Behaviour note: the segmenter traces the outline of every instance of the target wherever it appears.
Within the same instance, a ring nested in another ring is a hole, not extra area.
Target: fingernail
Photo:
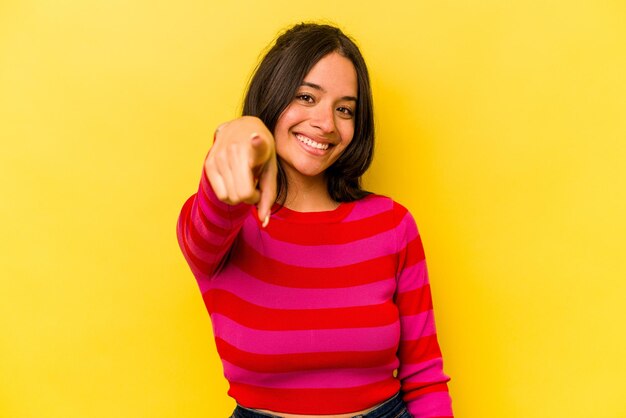
[[[268,224],[270,219],[270,215],[268,213],[265,218],[262,224],[262,227],[265,228]]]
[[[250,140],[253,140],[260,137],[260,136],[257,132],[253,132],[250,137]]]

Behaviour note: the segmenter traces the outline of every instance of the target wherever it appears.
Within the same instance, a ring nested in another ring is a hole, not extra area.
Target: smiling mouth
[[[295,134],[295,137],[301,142],[311,147],[321,150],[326,150],[330,147],[330,143],[321,143],[314,141],[307,137],[299,134]]]

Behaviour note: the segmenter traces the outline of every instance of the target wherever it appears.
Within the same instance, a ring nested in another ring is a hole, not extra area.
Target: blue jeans
[[[407,409],[405,404],[402,399],[400,392],[373,410],[363,415],[356,415],[352,418],[412,418]],[[274,415],[258,412],[238,405],[230,418],[281,418]]]

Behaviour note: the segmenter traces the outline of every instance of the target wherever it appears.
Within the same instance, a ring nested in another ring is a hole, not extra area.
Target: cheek
[[[288,107],[280,116],[277,122],[273,133],[277,141],[281,137],[285,137],[288,135],[288,131],[296,122],[298,116],[292,107]]]
[[[354,127],[354,123],[350,123],[345,125],[340,128],[340,132],[343,144],[347,147],[353,139],[355,129]]]
[[[284,112],[281,116],[277,122],[273,135],[275,140],[276,152],[278,156],[284,158],[289,148],[289,129],[293,126],[292,119],[288,113]]]

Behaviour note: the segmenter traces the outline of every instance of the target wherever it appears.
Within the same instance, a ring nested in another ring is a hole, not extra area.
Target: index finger
[[[277,175],[277,165],[276,156],[272,155],[261,175],[259,179],[259,187],[261,194],[257,207],[259,219],[262,223],[262,227],[266,227],[269,221],[272,205],[275,203],[277,195],[277,187],[276,183]]]

